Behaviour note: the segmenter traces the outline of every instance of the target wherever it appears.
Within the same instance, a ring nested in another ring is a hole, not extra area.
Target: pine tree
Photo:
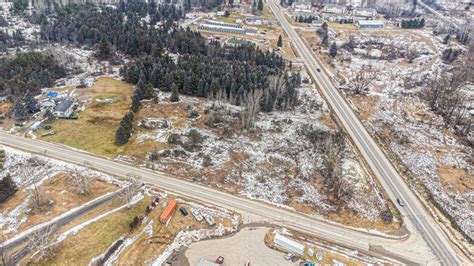
[[[34,97],[30,91],[27,91],[24,96],[23,101],[26,111],[31,114],[38,112],[40,110],[38,104],[38,102]]]
[[[258,0],[258,7],[257,7],[259,11],[263,11],[263,6],[264,8],[263,1],[264,0]]]
[[[14,116],[19,119],[22,120],[27,118],[28,113],[26,109],[24,104],[23,103],[19,98],[15,103],[13,111]]]
[[[135,93],[132,97],[132,100],[131,109],[134,113],[138,112],[141,107],[141,104],[139,99],[137,95]]]
[[[129,141],[133,127],[133,121],[134,117],[133,113],[129,112],[128,114],[124,116],[120,122],[116,132],[115,138],[115,142],[117,145],[121,145],[125,144]]]
[[[323,30],[327,32],[328,30],[328,24],[325,22],[324,22],[321,27]]]
[[[15,194],[18,190],[18,189],[15,183],[9,174],[8,174],[1,180],[0,181],[0,203],[1,203],[5,202],[8,198]]]
[[[172,102],[178,102],[179,100],[179,94],[177,85],[174,83],[173,82],[171,89],[172,95],[171,93],[170,100]]]
[[[283,45],[282,38],[281,34],[278,38],[277,45],[278,47],[282,47]]]
[[[327,46],[329,43],[329,37],[327,31],[323,36],[322,40],[322,44],[325,46]]]
[[[444,44],[448,45],[450,43],[451,37],[449,34],[447,34],[444,39],[443,42]]]
[[[99,46],[98,58],[105,60],[109,58],[111,55],[111,51],[110,46],[106,39],[103,36],[100,41]]]
[[[330,55],[331,57],[335,57],[337,54],[337,46],[335,42],[333,42],[333,44],[331,46],[330,51]]]

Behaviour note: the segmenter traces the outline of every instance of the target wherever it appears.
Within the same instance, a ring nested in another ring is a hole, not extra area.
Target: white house
[[[58,118],[70,118],[74,111],[75,106],[76,108],[76,104],[73,100],[67,99],[63,99],[55,108],[53,114]]]
[[[328,13],[339,14],[343,14],[347,12],[347,8],[345,6],[333,4],[327,4],[329,5],[325,5],[323,9],[323,12]]]
[[[296,2],[292,4],[292,9],[293,7],[294,12],[308,13],[312,13],[312,7],[311,3],[301,2]]]
[[[372,8],[355,8],[352,13],[354,17],[359,17],[372,18],[376,16],[377,14],[376,10]]]

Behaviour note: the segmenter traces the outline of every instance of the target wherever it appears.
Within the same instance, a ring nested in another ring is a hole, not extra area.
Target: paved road
[[[240,197],[166,175],[162,173],[132,166],[123,163],[102,158],[61,145],[21,137],[2,132],[0,132],[0,143],[16,148],[31,152],[37,153],[61,160],[85,166],[120,177],[125,177],[130,174],[139,176],[142,181],[155,185],[165,190],[229,209],[244,213],[253,213],[287,227],[345,247],[365,252],[372,255],[389,257],[401,260],[405,262],[420,262],[420,258],[413,258],[411,252],[403,248],[406,244],[396,239],[392,239],[350,229],[337,225],[328,223],[300,214],[258,201]],[[400,248],[390,252],[385,250],[374,250],[374,245],[390,246],[399,244]]]
[[[5,246],[2,242],[0,244],[5,250],[14,249],[18,246],[28,241],[30,236],[34,233],[49,230],[49,228],[54,228],[55,231],[62,227],[74,220],[104,204],[109,202],[118,197],[122,191],[122,189],[103,198],[85,206],[55,222],[47,224],[46,223],[35,230],[26,235],[12,241],[8,239],[8,242]],[[26,247],[21,250],[12,256],[12,257],[8,264],[11,265],[17,265],[19,261],[25,257],[29,251],[29,247]]]
[[[364,127],[343,97],[334,86],[324,70],[314,57],[313,53],[309,49],[287,20],[278,4],[275,0],[268,0],[270,8],[279,21],[282,27],[295,47],[300,56],[304,61],[311,75],[315,80],[327,101],[342,123],[346,131],[349,135],[376,176],[379,180],[393,202],[397,202],[396,199],[401,198],[405,203],[405,207],[399,208],[406,222],[410,222],[416,231],[411,233],[421,234],[435,256],[446,265],[456,265],[460,263],[455,252],[451,246],[450,242],[445,237],[438,226],[427,213],[422,205],[406,184],[402,178],[394,168],[388,159]]]
[[[454,28],[458,29],[461,27],[457,24],[452,20],[445,16],[428,5],[426,4],[422,1],[418,1],[417,3],[424,8],[439,18],[445,22],[454,26]]]

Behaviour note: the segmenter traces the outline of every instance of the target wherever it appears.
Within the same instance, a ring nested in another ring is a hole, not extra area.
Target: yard
[[[107,77],[103,77],[98,79],[96,83],[91,87],[86,89],[75,89],[75,92],[79,94],[78,98],[84,101],[84,110],[79,112],[80,116],[78,120],[70,119],[71,120],[62,119],[54,120],[51,124],[54,135],[43,137],[39,137],[43,140],[62,143],[76,148],[94,153],[103,156],[112,157],[118,154],[124,153],[128,145],[120,146],[115,145],[115,132],[119,122],[125,114],[129,112],[129,106],[131,102],[132,86],[124,82]],[[35,134],[38,136],[50,130],[41,129]]]

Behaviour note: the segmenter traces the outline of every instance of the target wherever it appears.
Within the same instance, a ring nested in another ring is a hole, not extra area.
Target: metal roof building
[[[357,20],[355,24],[360,28],[384,28],[384,24],[382,21],[374,20]]]

